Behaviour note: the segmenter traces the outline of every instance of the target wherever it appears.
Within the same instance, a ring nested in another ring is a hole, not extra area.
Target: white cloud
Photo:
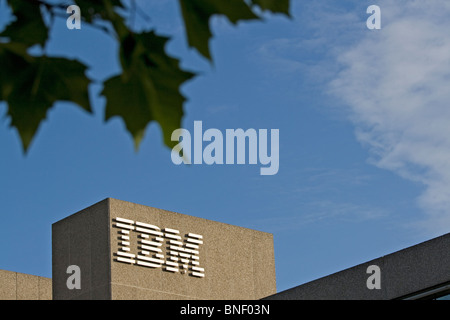
[[[382,30],[364,31],[360,41],[338,55],[338,60],[343,68],[332,83],[332,92],[342,99],[349,110],[352,120],[357,128],[357,138],[371,150],[373,163],[382,168],[393,171],[405,178],[422,183],[425,187],[424,193],[420,196],[419,203],[428,214],[427,220],[421,224],[436,233],[448,232],[450,228],[450,32],[450,2],[445,0],[429,0],[389,1],[378,1],[382,11]]]
[[[284,78],[296,79],[301,78],[306,80],[304,85],[325,83],[330,77],[336,73],[336,66],[334,57],[341,48],[338,44],[345,43],[353,38],[353,32],[361,28],[361,21],[357,14],[358,10],[350,11],[346,7],[336,6],[335,2],[312,1],[308,2],[294,3],[298,8],[293,14],[296,24],[289,25],[292,30],[284,37],[274,38],[261,42],[255,42],[256,49],[252,56],[257,57],[256,62],[265,66],[264,70],[272,77],[275,75]]]

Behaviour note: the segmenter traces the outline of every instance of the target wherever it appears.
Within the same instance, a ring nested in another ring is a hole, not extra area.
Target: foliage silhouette
[[[168,55],[165,46],[169,38],[159,35],[154,31],[135,32],[126,24],[125,13],[138,10],[134,0],[125,1],[117,0],[75,0],[71,3],[80,7],[82,22],[101,29],[119,42],[119,51],[122,73],[105,80],[102,94],[106,99],[105,120],[117,116],[122,118],[128,131],[132,136],[137,149],[149,123],[155,121],[160,125],[166,146],[173,147],[177,142],[170,141],[173,130],[181,127],[185,98],[180,92],[180,86],[195,76],[192,72],[180,69],[179,60]],[[92,112],[89,97],[88,88],[91,81],[86,74],[87,67],[82,62],[61,57],[35,56],[29,55],[29,49],[34,46],[45,47],[51,27],[43,15],[49,15],[50,21],[59,16],[68,17],[66,11],[68,5],[66,1],[35,0],[6,0],[15,18],[0,34],[0,101],[6,101],[8,107],[7,114],[11,120],[10,125],[18,130],[24,151],[26,153],[41,123],[57,101],[71,101],[88,112]],[[261,14],[265,11],[284,14],[289,17],[290,0],[178,0],[184,23],[188,45],[198,51],[201,56],[212,61],[209,45],[212,35],[209,23],[212,16],[225,16],[231,23],[236,24],[240,21],[261,19]]]

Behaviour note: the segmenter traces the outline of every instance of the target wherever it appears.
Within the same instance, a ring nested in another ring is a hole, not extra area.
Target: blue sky
[[[184,127],[192,131],[194,120],[202,120],[204,129],[280,129],[280,169],[275,176],[259,176],[259,165],[217,165],[177,166],[172,163],[169,149],[163,145],[158,125],[150,124],[138,153],[134,151],[133,142],[120,118],[104,123],[104,100],[99,95],[101,85],[91,86],[94,115],[89,115],[69,103],[58,103],[49,113],[26,156],[22,153],[17,132],[9,127],[5,104],[0,102],[0,210],[1,214],[0,269],[51,277],[51,224],[94,203],[110,197],[268,232],[274,235],[277,287],[280,291],[415,244],[448,232],[450,225],[448,207],[450,187],[450,128],[446,123],[449,113],[450,38],[448,34],[450,5],[444,0],[415,1],[298,1],[292,0],[292,19],[269,15],[265,21],[240,23],[236,28],[223,19],[214,19],[211,24],[215,35],[211,48],[214,61],[212,65],[187,46],[176,1],[137,1],[153,20],[147,25],[172,38],[168,45],[169,52],[182,60],[182,67],[202,73],[181,88],[186,96]],[[89,77],[102,81],[118,72],[115,43],[98,31],[87,28],[69,31],[61,18],[53,29],[46,51],[54,55],[75,57],[90,65]],[[382,11],[382,30],[366,29],[367,6],[378,4]],[[0,1],[0,22],[6,19],[4,1]],[[140,19],[135,23],[141,27],[145,22]]]

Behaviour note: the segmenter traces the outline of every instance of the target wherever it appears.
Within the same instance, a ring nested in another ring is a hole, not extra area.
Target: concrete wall
[[[4,270],[0,270],[0,300],[52,300],[52,279]]]
[[[271,234],[150,207],[113,199],[108,199],[53,224],[52,228],[53,258],[53,299],[211,299],[259,299],[275,293],[276,289],[273,238]],[[177,272],[169,272],[165,264],[150,267],[135,264],[139,257],[129,259],[132,263],[119,261],[127,253],[142,257],[142,247],[143,233],[137,231],[137,222],[157,226],[164,235],[164,240],[160,237],[150,234],[146,241],[160,241],[162,258],[156,258],[153,251],[146,258],[169,260],[172,245],[166,235],[171,230],[179,230],[180,246],[186,247],[190,234],[203,236],[197,254],[199,265],[193,265],[194,258],[190,259],[187,267],[183,268],[184,263],[178,262]],[[68,290],[66,283],[68,276],[66,272],[68,265],[78,265],[81,270],[81,289]],[[134,222],[129,225],[133,230],[128,234],[121,233],[124,228],[118,227],[117,217]],[[193,276],[195,271],[193,267],[204,268],[204,277]],[[124,248],[122,236],[129,237],[127,252]]]
[[[52,261],[53,299],[81,299],[85,300],[94,299],[111,299],[110,285],[111,269],[111,260],[109,226],[109,201],[105,200],[57,222],[52,225]],[[66,283],[69,276],[66,269],[72,265],[76,265],[80,267],[81,271],[81,290],[69,290]]]

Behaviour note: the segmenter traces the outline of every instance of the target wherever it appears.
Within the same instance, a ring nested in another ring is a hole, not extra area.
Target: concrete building
[[[0,300],[52,300],[52,280],[48,278],[36,276],[4,270],[0,270]]]
[[[260,299],[276,292],[273,238],[271,234],[239,227],[114,199],[108,199],[53,224],[52,229],[52,265],[53,299]],[[79,266],[82,277],[81,289],[68,289],[66,282],[68,278],[67,268],[72,265]]]
[[[407,300],[426,299],[436,299],[445,300],[450,299],[450,233],[367,262],[341,271],[333,274],[284,291],[268,297],[265,299],[284,300],[298,300],[302,299],[313,300],[334,299],[357,300],[388,300],[403,299]]]
[[[142,300],[196,300],[200,299],[215,300],[276,300],[357,299],[380,300],[403,299],[446,299],[450,293],[450,233],[293,288],[277,293],[276,288],[273,238],[271,234],[109,198],[57,222],[52,225],[52,279],[0,270],[0,300],[63,300],[67,299]]]
[[[190,216],[109,198],[57,222],[52,225],[52,279],[23,275],[5,271],[0,274],[0,285],[6,289],[0,291],[0,299],[23,299],[52,298],[56,300],[69,299],[129,299],[168,300],[173,299],[184,300],[207,299],[260,299],[276,292],[274,252],[272,234]],[[34,291],[46,291],[41,294],[24,294],[32,285]],[[9,288],[15,288],[16,294],[12,294]],[[49,284],[53,292],[49,296]]]

